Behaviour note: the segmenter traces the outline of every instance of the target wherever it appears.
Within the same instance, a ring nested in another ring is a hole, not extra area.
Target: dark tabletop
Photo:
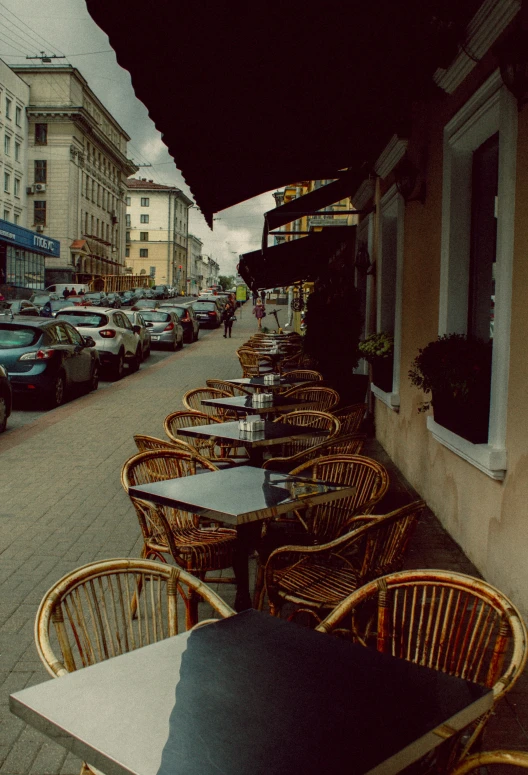
[[[393,775],[437,746],[444,738],[434,730],[448,726],[458,730],[492,706],[492,691],[471,683],[319,633],[253,610],[79,670],[65,677],[22,690],[9,698],[14,713],[108,775],[279,775],[348,772],[352,775]]]
[[[251,466],[238,466],[219,471],[130,487],[130,495],[162,505],[181,509],[205,517],[216,519],[235,525],[270,518],[297,508],[302,508],[354,495],[354,487],[315,481],[306,477],[294,476]]]
[[[209,399],[202,399],[201,403],[207,406],[217,407],[221,409],[233,409],[241,413],[254,414],[277,413],[282,411],[287,412],[297,409],[308,409],[313,407],[316,402],[307,400],[303,401],[297,398],[286,397],[279,394],[273,394],[273,402],[265,405],[254,405],[252,401],[252,396],[239,396],[227,398]]]
[[[299,426],[288,423],[265,421],[264,430],[252,433],[240,431],[238,421],[216,423],[200,426],[193,426],[176,430],[179,435],[208,439],[212,438],[223,441],[233,441],[248,448],[266,447],[295,440],[304,436],[319,436],[324,437],[328,435],[328,431],[306,426]]]
[[[287,386],[291,386],[303,384],[297,380],[291,382],[287,377],[282,377],[278,383],[274,385],[266,384],[264,381],[264,376],[260,376],[258,377],[246,377],[230,379],[226,379],[225,381],[243,386],[265,387],[267,389],[275,389]]]

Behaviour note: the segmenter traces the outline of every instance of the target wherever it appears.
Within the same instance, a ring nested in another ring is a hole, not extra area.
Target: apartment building
[[[178,292],[188,293],[188,211],[194,203],[180,189],[159,184],[147,179],[131,179],[127,181],[126,209],[126,263],[134,275],[146,274],[152,277],[157,284],[166,284],[177,288]]]
[[[106,275],[120,274],[124,271],[125,253],[125,183],[127,177],[138,170],[127,157],[127,142],[131,139],[95,95],[79,71],[70,65],[16,65],[11,69],[29,88],[27,115],[28,124],[27,179],[28,212],[26,225],[44,236],[51,235],[60,243],[60,255],[46,257],[46,283],[65,282],[98,282]]]
[[[201,240],[194,235],[188,234],[188,266],[187,287],[189,295],[197,295],[203,287],[204,276],[203,271],[202,252],[203,244]]]
[[[0,59],[0,219],[25,227],[26,225],[26,162],[28,139],[28,123],[26,115],[26,108],[29,103],[30,91],[28,84],[12,71],[13,70]]]

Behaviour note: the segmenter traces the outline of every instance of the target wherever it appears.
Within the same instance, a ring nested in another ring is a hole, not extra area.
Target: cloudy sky
[[[38,55],[42,51],[66,56],[60,63],[68,63],[79,69],[97,96],[131,137],[128,154],[136,163],[153,165],[141,169],[135,177],[144,177],[166,185],[175,185],[190,195],[181,175],[148,115],[145,107],[135,96],[128,71],[122,69],[117,62],[106,35],[93,21],[88,13],[84,0],[0,0],[0,57],[8,64],[27,64],[26,55]],[[259,247],[263,228],[263,213],[276,205],[272,196],[268,193],[218,213],[211,231],[198,210],[194,207],[190,213],[190,230],[204,242],[203,252],[212,256],[219,261],[222,273],[233,274],[239,254]]]

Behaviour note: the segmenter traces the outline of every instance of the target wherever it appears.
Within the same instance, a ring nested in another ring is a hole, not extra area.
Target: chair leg
[[[265,593],[265,571],[263,565],[258,561],[253,601],[253,608],[262,612],[263,609]]]

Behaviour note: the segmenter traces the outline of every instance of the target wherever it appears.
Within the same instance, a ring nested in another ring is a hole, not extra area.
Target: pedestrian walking
[[[258,297],[258,293],[257,291],[253,291],[252,296],[253,305],[255,305],[257,301]]]
[[[259,297],[257,300],[255,306],[253,309],[253,313],[256,317],[257,321],[258,330],[260,330],[262,326],[262,319],[266,314],[264,305]]]
[[[69,287],[65,287],[62,295],[63,295],[64,300],[70,296],[70,292],[68,288]]]
[[[263,305],[265,305],[266,301],[266,291],[264,290],[263,289],[260,293],[260,297]]]
[[[231,339],[231,332],[233,323],[236,319],[235,312],[235,308],[232,302],[228,300],[225,306],[222,314],[222,318],[224,323],[224,338],[227,338],[227,334]]]

